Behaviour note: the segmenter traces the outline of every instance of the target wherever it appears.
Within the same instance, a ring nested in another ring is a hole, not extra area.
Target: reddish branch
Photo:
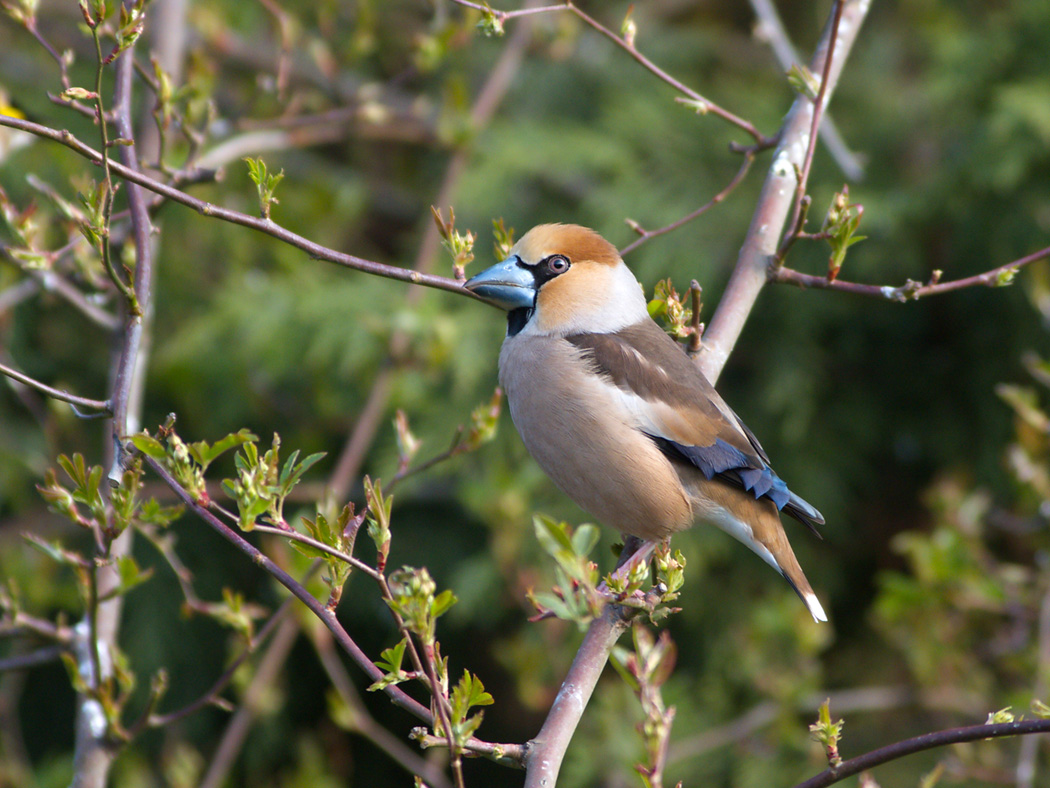
[[[970,726],[944,730],[921,735],[886,746],[842,762],[839,766],[831,768],[795,786],[795,788],[824,788],[858,773],[911,754],[952,744],[976,741],[987,739],[1050,732],[1050,719],[1033,720]]]
[[[640,237],[624,247],[620,251],[621,256],[625,256],[644,243],[653,238],[675,230],[703,214],[726,199],[742,181],[748,172],[754,160],[754,154],[751,150],[744,153],[744,159],[738,171],[728,185],[724,188],[709,201],[691,213],[663,227],[653,230],[646,230],[635,222],[629,222],[630,226]]]
[[[770,267],[769,281],[794,285],[803,288],[825,289],[901,302],[977,286],[997,287],[1009,283],[1013,273],[1032,263],[1050,257],[1050,246],[1031,254],[974,276],[943,282],[935,278],[924,284],[911,280],[898,287],[883,286],[851,282],[838,279],[830,280],[825,276],[810,275],[785,267]]]
[[[475,297],[454,279],[419,272],[380,263],[332,250],[282,227],[270,220],[251,216],[198,199],[178,189],[115,162],[111,161],[109,166],[113,173],[124,179],[193,209],[202,214],[260,231],[305,251],[313,258],[383,277],[427,286]],[[80,140],[67,130],[59,130],[21,119],[0,115],[0,125],[24,131],[60,143],[96,164],[101,164],[104,158],[94,149]]]
[[[283,585],[321,621],[332,635],[335,641],[373,682],[383,678],[384,674],[366,655],[341,625],[333,612],[329,610],[300,583],[268,557],[198,502],[161,464],[152,458],[144,456],[145,461],[173,491],[180,500],[210,527]],[[416,701],[394,684],[383,689],[395,704],[432,726],[434,722],[432,711]],[[509,762],[520,762],[525,756],[525,747],[513,744],[494,744],[473,739],[467,742],[466,749],[480,753],[496,753]]]
[[[193,498],[158,461],[146,456],[145,460],[185,504],[210,527],[270,574],[314,613],[317,617],[331,632],[337,643],[346,651],[373,682],[382,679],[385,675],[371,661],[338,622],[334,613],[330,611],[303,586],[284,570]],[[391,698],[394,704],[405,709],[421,720],[431,725],[433,719],[430,711],[395,686],[388,686],[384,690]]]
[[[457,4],[478,10],[491,15],[502,24],[506,20],[528,15],[556,11],[569,11],[629,54],[633,59],[658,78],[688,98],[698,109],[717,116],[746,132],[761,146],[767,146],[771,140],[763,135],[749,122],[714,103],[667,73],[637,50],[633,41],[616,34],[592,18],[571,2],[566,2],[560,5],[553,5],[509,11],[499,11],[488,6],[466,0],[454,0]]]
[[[72,405],[95,410],[107,415],[111,414],[111,407],[109,402],[81,397],[46,385],[4,364],[0,364],[0,373],[33,388],[54,399],[66,402]]]
[[[824,115],[829,97],[828,86],[835,46],[838,38],[842,16],[844,0],[836,0],[833,8],[829,36],[829,54],[824,60],[820,84],[812,109],[806,154],[797,179],[796,193],[788,228],[800,228],[807,185],[817,144],[822,119]],[[794,240],[794,236],[788,236],[781,245],[777,257],[782,260],[785,252]]]

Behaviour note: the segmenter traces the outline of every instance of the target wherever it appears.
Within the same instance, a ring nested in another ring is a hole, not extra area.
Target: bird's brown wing
[[[565,338],[580,350],[596,372],[620,390],[638,419],[639,426],[669,458],[695,466],[708,479],[717,479],[752,492],[757,499],[766,498],[816,532],[815,525],[825,521],[816,509],[792,492],[770,468],[767,455],[756,438],[722,399],[681,347],[649,319],[614,333],[590,333],[573,335]]]

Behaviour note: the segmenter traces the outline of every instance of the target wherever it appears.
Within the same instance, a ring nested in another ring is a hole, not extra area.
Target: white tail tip
[[[820,622],[827,622],[827,616],[815,594],[811,593],[804,594],[804,601],[815,621]]]

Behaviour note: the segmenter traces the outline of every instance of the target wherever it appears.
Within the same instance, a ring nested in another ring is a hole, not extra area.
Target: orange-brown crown
[[[592,229],[572,224],[544,224],[535,226],[524,235],[514,247],[514,251],[530,264],[537,262],[552,254],[563,254],[573,263],[585,260],[613,266],[619,264],[620,258],[615,247]]]

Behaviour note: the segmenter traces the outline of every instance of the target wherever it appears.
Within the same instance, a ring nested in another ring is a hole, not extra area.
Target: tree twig
[[[800,233],[803,228],[803,203],[806,198],[806,190],[818,139],[821,122],[830,97],[828,82],[834,58],[845,0],[835,0],[833,7],[829,33],[828,56],[824,58],[819,89],[813,103],[804,159],[797,178],[796,191],[791,220],[787,223],[792,232],[781,243],[776,256],[778,262],[782,260],[787,249],[795,241],[795,227]]]
[[[756,31],[756,37],[767,39],[781,68],[786,72],[799,62],[798,54],[789,39],[774,5],[771,0],[749,0],[759,22]],[[819,133],[828,151],[847,179],[856,181],[864,178],[864,166],[855,154],[850,151],[830,116],[826,115]]]
[[[704,348],[696,359],[706,377],[714,384],[731,352],[762,288],[768,280],[770,266],[796,193],[797,179],[808,148],[808,136],[813,116],[813,102],[801,94],[796,99],[781,130],[778,144],[738,259],[718,307],[705,332]],[[847,57],[869,8],[870,0],[843,0],[842,14],[832,52],[832,22],[829,18],[812,63],[811,71],[823,73],[825,60],[831,56],[832,61],[822,85],[826,102],[830,100]]]
[[[332,633],[337,643],[374,682],[380,680],[384,675],[364,653],[339,622],[334,613],[330,611],[303,586],[269,558],[194,499],[159,462],[147,456],[145,460],[149,465],[190,509],[211,528],[271,575],[312,611]],[[396,705],[408,711],[428,724],[432,723],[431,711],[394,686],[388,686],[384,690]]]
[[[102,412],[108,416],[112,413],[110,402],[81,397],[59,389],[48,386],[13,368],[0,363],[0,373],[8,377],[32,388],[54,399],[69,403],[75,406]]]
[[[837,279],[829,281],[827,276],[815,276],[784,267],[778,268],[770,274],[770,281],[793,285],[802,288],[824,289],[893,301],[904,302],[972,287],[997,287],[1009,284],[1015,272],[1030,264],[1050,257],[1050,246],[977,275],[943,282],[936,276],[925,284],[910,279],[903,285],[895,287],[858,283]]]
[[[988,739],[1050,732],[1050,718],[1024,721],[977,725],[932,732],[894,743],[848,760],[798,784],[793,788],[825,788],[846,778],[885,763],[922,751],[954,744]]]
[[[327,630],[317,627],[309,627],[306,632],[333,687],[352,714],[352,730],[384,752],[396,763],[411,773],[422,778],[429,788],[451,788],[451,784],[444,772],[437,764],[427,761],[374,719],[369,713],[333,647],[333,641]]]
[[[759,132],[754,125],[716,104],[667,73],[636,49],[632,40],[618,35],[584,12],[573,3],[568,1],[563,4],[521,9],[516,11],[501,11],[467,0],[452,0],[458,4],[492,14],[501,22],[518,17],[555,11],[569,11],[593,29],[607,38],[622,49],[645,69],[686,97],[705,113],[716,115],[750,135],[760,145],[766,145],[771,141]]]
[[[218,744],[207,770],[199,782],[199,788],[216,788],[224,784],[227,776],[244,744],[249,729],[257,714],[259,699],[272,685],[285,661],[299,633],[299,623],[294,615],[288,615],[289,608],[281,607],[287,612],[281,618],[276,632],[245,692],[243,702],[228,723]]]
[[[754,160],[755,154],[748,150],[744,155],[744,159],[739,169],[727,186],[707,202],[691,213],[663,227],[653,230],[646,230],[635,222],[628,223],[640,237],[628,244],[620,250],[620,255],[625,256],[649,240],[653,238],[675,230],[703,214],[726,199],[733,192],[746,176]]]
[[[57,661],[63,653],[67,653],[69,649],[62,645],[53,645],[40,648],[34,651],[23,654],[18,654],[0,659],[0,673],[8,671],[25,669],[39,665]]]
[[[269,220],[221,207],[194,197],[178,189],[142,173],[128,168],[116,162],[110,162],[110,170],[120,177],[197,211],[201,214],[259,231],[304,251],[314,258],[375,275],[452,292],[474,298],[457,280],[380,263],[337,251],[320,245]],[[9,116],[0,115],[0,125],[21,130],[60,143],[96,164],[101,164],[102,156],[67,130],[60,130]]]

